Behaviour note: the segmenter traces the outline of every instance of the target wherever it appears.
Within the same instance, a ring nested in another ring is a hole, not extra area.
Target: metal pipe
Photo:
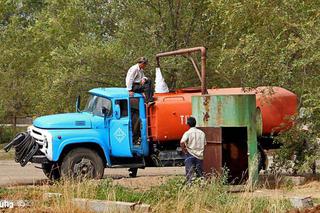
[[[204,47],[195,47],[193,48],[180,49],[178,50],[166,52],[160,53],[159,52],[156,56],[157,66],[160,67],[160,57],[173,56],[178,55],[182,55],[194,52],[200,51],[201,53],[201,91],[203,95],[206,94],[208,94],[206,86],[206,48]]]
[[[199,78],[200,82],[202,82],[202,80],[200,72],[196,62],[195,61],[191,55],[188,56],[190,57],[188,57],[191,62],[192,63],[195,70]]]

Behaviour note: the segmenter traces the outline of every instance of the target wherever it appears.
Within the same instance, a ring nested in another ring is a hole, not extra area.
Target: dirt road
[[[25,184],[31,184],[36,183],[42,180],[46,180],[47,179],[43,173],[41,169],[37,169],[34,164],[29,163],[24,167],[22,167],[18,164],[11,160],[4,160],[0,162],[0,186],[5,186]],[[133,180],[136,182],[143,182],[151,176],[155,178],[152,178],[161,181],[162,183],[161,179],[165,176],[184,175],[184,167],[151,167],[153,168],[139,169],[138,172],[138,178],[129,178],[129,174],[127,169],[105,169],[105,178],[110,177],[116,181],[121,179],[123,181],[125,180],[129,185]]]

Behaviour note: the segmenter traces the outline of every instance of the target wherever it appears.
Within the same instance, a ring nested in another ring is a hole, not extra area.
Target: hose
[[[35,140],[30,134],[26,132],[21,132],[23,133],[18,133],[14,139],[7,145],[3,148],[7,153],[13,146],[15,149],[15,161],[21,165],[23,167],[25,166],[38,150],[39,149],[39,145],[35,141]]]
[[[4,149],[7,153],[11,148],[12,146],[17,145],[15,144],[22,142],[25,138],[26,136],[26,132],[21,132],[23,133],[18,133],[12,141],[7,144],[4,148]]]

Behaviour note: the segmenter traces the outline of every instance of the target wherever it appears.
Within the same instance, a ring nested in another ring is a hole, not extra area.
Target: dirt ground
[[[136,178],[130,178],[129,175],[128,169],[119,168],[115,169],[111,169],[109,168],[105,169],[105,173],[104,178],[111,178],[115,181],[113,182],[121,185],[130,187],[134,189],[140,189],[145,190],[155,185],[159,185],[164,182],[169,178],[178,175],[184,175],[184,167],[149,167],[151,168],[139,169]],[[21,167],[20,164],[16,163],[11,160],[4,160],[0,162],[0,187],[12,186],[17,185],[30,185],[39,183],[47,180],[41,169],[35,168],[35,164],[28,163],[25,167]]]
[[[265,189],[267,188],[258,189],[253,192],[255,196],[267,197],[280,198],[301,197],[311,197],[314,199],[320,199],[320,182],[318,181],[311,181],[302,185],[286,187],[285,186],[281,187],[278,189]]]
[[[160,185],[164,183],[169,179],[175,177],[173,176],[151,176],[153,177],[147,176],[141,176],[143,177],[129,178],[124,178],[116,180],[113,181],[114,184],[118,184],[119,185],[131,188],[138,191],[145,191],[153,187],[154,186],[156,186]]]

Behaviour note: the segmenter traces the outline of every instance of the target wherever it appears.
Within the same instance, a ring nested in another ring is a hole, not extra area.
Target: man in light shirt
[[[134,65],[128,70],[126,78],[126,87],[129,92],[129,95],[132,96],[135,92],[138,93],[144,93],[145,95],[146,101],[149,105],[154,103],[153,97],[153,93],[152,84],[151,80],[144,76],[144,70],[148,63],[148,60],[144,57],[142,57],[137,60],[137,64]]]
[[[189,125],[190,129],[186,132],[184,134],[180,142],[180,145],[182,149],[186,155],[185,163],[185,167],[187,183],[189,184],[191,183],[194,170],[196,171],[197,177],[203,177],[203,158],[204,148],[206,144],[206,140],[204,132],[196,128],[196,119],[193,117],[189,117],[187,120],[187,124]]]

